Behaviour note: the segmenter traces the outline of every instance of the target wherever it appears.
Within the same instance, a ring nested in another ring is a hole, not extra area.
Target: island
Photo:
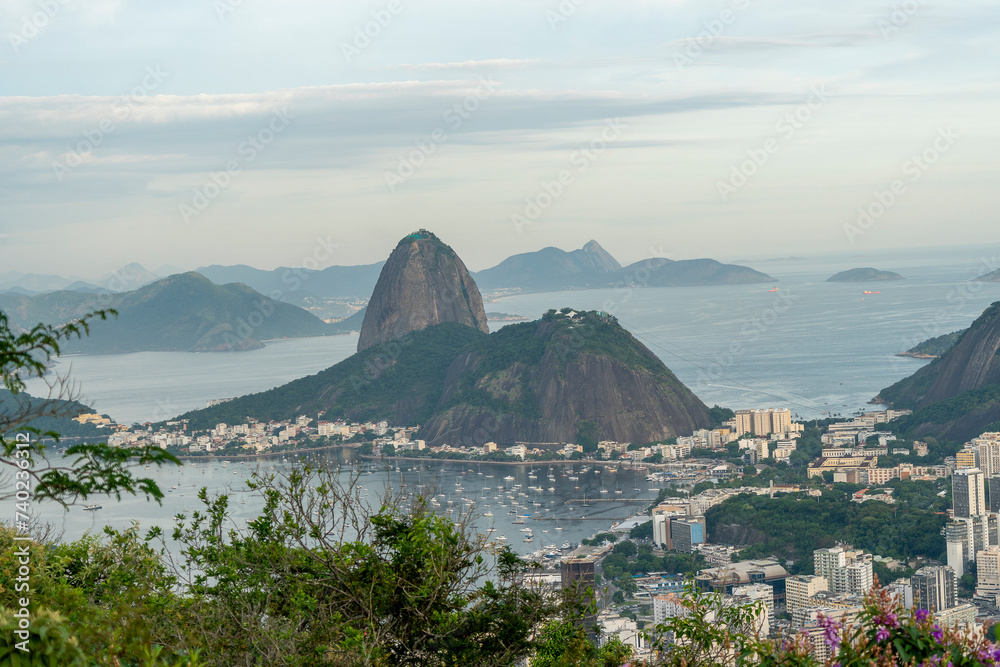
[[[883,271],[868,267],[863,268],[855,268],[837,273],[826,280],[826,282],[860,282],[879,281],[902,280],[903,276],[890,271]]]

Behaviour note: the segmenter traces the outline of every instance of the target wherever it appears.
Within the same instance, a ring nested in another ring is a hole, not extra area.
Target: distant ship
[[[880,294],[880,291],[867,291],[867,290],[862,293],[866,295]]]
[[[86,511],[95,511],[103,508],[102,507],[102,506],[98,504],[92,504],[94,505],[89,505],[84,507],[83,510]]]
[[[767,291],[769,292],[778,292],[778,288],[774,288],[769,290]]]

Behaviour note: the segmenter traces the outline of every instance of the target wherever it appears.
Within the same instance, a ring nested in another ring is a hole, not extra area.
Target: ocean
[[[894,356],[924,339],[968,326],[991,303],[1000,299],[1000,284],[981,284],[971,279],[997,267],[997,248],[966,248],[888,253],[879,256],[757,260],[748,264],[779,279],[775,284],[560,292],[509,297],[488,304],[486,309],[536,318],[551,307],[606,310],[665,362],[704,402],[733,408],[788,407],[802,419],[872,409],[868,401],[882,389],[928,362]],[[451,499],[457,511],[473,499],[481,513],[477,526],[484,531],[493,526],[522,555],[551,544],[574,543],[644,508],[654,496],[640,471],[623,470],[615,474],[540,464],[534,468],[471,463],[399,462],[400,470],[365,477],[362,483],[372,498],[385,483],[405,483],[410,490],[435,484],[445,512]],[[57,372],[71,375],[81,394],[98,410],[124,423],[164,419],[205,405],[206,401],[265,390],[326,368],[355,352],[357,335],[269,342],[262,350],[230,353],[147,353],[65,357],[58,362]],[[64,531],[67,540],[109,526],[121,529],[138,520],[144,530],[155,524],[168,529],[175,514],[197,508],[196,489],[233,493],[234,526],[255,515],[262,503],[243,484],[253,469],[283,468],[294,464],[271,458],[252,463],[188,462],[183,468],[147,471],[168,492],[163,506],[137,498],[99,499],[104,508],[88,514],[77,507],[67,513],[49,503],[39,508],[42,518]],[[860,265],[900,272],[906,280],[869,284],[824,282],[833,273]],[[535,516],[515,525],[507,492],[522,504],[521,511]],[[351,458],[351,452],[336,450],[316,456],[338,464]],[[533,529],[533,541],[524,543],[524,527]],[[29,389],[40,394],[38,380]],[[559,521],[535,521],[538,516]]]
[[[702,401],[731,408],[788,407],[800,418],[807,419],[872,409],[868,402],[885,387],[917,370],[925,361],[895,356],[927,338],[967,327],[991,303],[1000,299],[1000,283],[978,283],[972,279],[997,267],[999,248],[972,247],[897,252],[865,256],[830,256],[753,261],[747,264],[778,279],[774,284],[592,290],[520,295],[489,302],[486,309],[535,318],[551,308],[597,309],[613,313],[620,323],[656,354]],[[209,353],[145,352],[120,355],[79,355],[60,359],[55,370],[72,378],[86,403],[122,423],[159,421],[206,405],[206,401],[262,391],[319,371],[355,353],[357,335],[273,341],[257,351]],[[899,272],[905,280],[874,283],[827,283],[829,275],[859,265]],[[30,383],[31,393],[45,393],[40,380]],[[492,322],[494,329],[510,323]]]

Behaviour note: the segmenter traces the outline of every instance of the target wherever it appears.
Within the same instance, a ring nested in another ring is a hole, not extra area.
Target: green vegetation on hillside
[[[879,501],[851,502],[848,488],[825,490],[821,497],[792,494],[776,497],[741,495],[710,509],[706,514],[710,541],[749,545],[739,553],[741,559],[774,556],[795,562],[794,573],[811,572],[814,549],[834,546],[840,541],[876,554],[898,558],[921,556],[937,559],[944,558],[945,544],[940,532],[948,518],[928,497],[935,494],[931,482],[904,482],[898,483],[904,489],[900,504],[888,505]]]
[[[984,427],[974,426],[970,432],[972,437],[986,431],[996,430],[1000,419],[1000,384],[990,384],[982,387],[964,392],[952,398],[934,403],[925,407],[917,409],[910,415],[899,418],[888,424],[894,431],[909,435],[919,436],[923,433],[939,433],[946,432],[958,422],[969,420],[973,416],[982,416],[979,420],[990,422]],[[956,440],[966,439],[960,435]]]
[[[470,327],[454,323],[445,323],[411,333],[398,340],[364,350],[321,372],[292,382],[275,389],[245,396],[208,408],[187,413],[178,418],[190,420],[190,426],[195,429],[209,428],[220,422],[235,424],[245,423],[248,417],[260,420],[277,420],[291,418],[299,414],[316,414],[322,410],[329,419],[345,417],[360,421],[385,419],[396,424],[424,423],[430,416],[439,400],[449,365],[459,351],[486,335]]]
[[[55,432],[64,437],[107,438],[108,429],[101,429],[91,423],[81,424],[72,418],[82,414],[89,414],[95,411],[75,400],[43,399],[22,393],[15,395],[6,389],[0,389],[0,421],[7,415],[17,414],[25,411],[38,415],[23,426],[35,429],[40,433]]]
[[[896,356],[929,357],[939,357],[952,348],[965,332],[961,330],[928,339],[916,345],[905,352],[901,353]]]

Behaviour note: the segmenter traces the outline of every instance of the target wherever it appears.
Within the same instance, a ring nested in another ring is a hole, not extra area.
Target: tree
[[[559,611],[558,600],[524,579],[531,566],[507,548],[491,551],[484,536],[472,531],[471,513],[453,519],[435,515],[426,498],[387,491],[372,504],[366,499],[358,483],[359,469],[346,478],[331,470],[306,468],[284,474],[257,475],[248,484],[266,500],[262,514],[244,527],[232,528],[227,495],[212,497],[201,491],[204,509],[180,518],[173,536],[182,546],[186,561],[178,574],[193,598],[185,621],[196,629],[208,654],[218,665],[303,664],[306,656],[324,655],[329,664],[443,666],[447,665],[507,665],[532,652],[535,625]],[[181,643],[183,636],[164,639],[170,645]]]
[[[632,528],[629,533],[629,537],[632,539],[652,539],[653,535],[653,525],[652,521],[647,521]]]
[[[65,454],[70,463],[48,461],[42,436],[58,440],[59,434],[51,430],[43,432],[37,425],[47,419],[72,417],[79,413],[79,405],[74,401],[73,389],[66,377],[46,379],[49,388],[48,397],[41,399],[24,394],[27,379],[45,377],[54,359],[60,355],[61,343],[87,335],[93,319],[105,320],[118,314],[112,310],[97,310],[63,326],[40,324],[18,335],[13,332],[6,314],[0,311],[0,378],[10,398],[0,402],[0,468],[6,468],[14,480],[1,480],[0,500],[21,499],[27,492],[35,500],[51,500],[67,506],[94,495],[108,495],[120,498],[123,493],[143,494],[159,502],[164,495],[152,479],[135,477],[131,469],[149,465],[179,464],[179,459],[159,447],[113,449],[106,444],[81,444],[68,447]]]
[[[613,553],[622,555],[626,557],[631,557],[638,554],[638,549],[634,542],[630,540],[625,540],[616,544],[613,549]]]

